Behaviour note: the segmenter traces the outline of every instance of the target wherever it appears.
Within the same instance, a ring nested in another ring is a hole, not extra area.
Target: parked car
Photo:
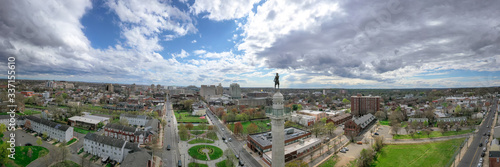
[[[181,160],[178,160],[178,167],[182,167],[182,163]]]
[[[482,167],[482,163],[478,163],[477,167]]]
[[[228,138],[228,141],[231,142],[233,140],[230,138]]]
[[[345,153],[347,152],[343,149],[341,149],[340,151],[341,153]]]
[[[379,133],[375,132],[374,135],[379,135]]]
[[[170,145],[168,145],[166,149],[169,150],[170,150]]]
[[[32,144],[30,143],[26,143],[25,146],[32,146]]]
[[[481,157],[479,161],[479,163],[482,163],[483,161],[483,157]]]
[[[483,136],[486,136],[488,134],[484,133]]]
[[[223,142],[225,140],[227,139],[224,137],[222,137]]]
[[[482,152],[481,157],[484,157],[485,156],[485,152]]]
[[[236,158],[239,159],[239,155],[235,155]]]
[[[342,148],[346,151],[348,151],[350,150],[346,147]]]
[[[358,141],[357,144],[361,144],[359,145],[364,144],[360,141]]]
[[[483,147],[483,152],[486,152],[486,147]]]
[[[481,143],[480,142],[479,147],[482,147],[484,145]]]

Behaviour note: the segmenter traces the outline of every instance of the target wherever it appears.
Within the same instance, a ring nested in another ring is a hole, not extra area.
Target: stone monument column
[[[273,95],[272,118],[271,116],[272,122],[272,167],[283,167],[285,166],[284,143],[285,139],[284,124],[284,114],[283,95],[278,91]]]

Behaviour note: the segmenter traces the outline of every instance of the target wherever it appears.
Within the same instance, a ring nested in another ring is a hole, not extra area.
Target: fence
[[[449,161],[445,166],[445,167],[449,167],[452,166],[455,162],[455,160],[458,154],[460,154],[462,150],[467,143],[470,138],[470,136],[466,138],[461,144],[457,150],[456,148],[456,150],[452,157]],[[460,157],[459,158],[460,160]]]

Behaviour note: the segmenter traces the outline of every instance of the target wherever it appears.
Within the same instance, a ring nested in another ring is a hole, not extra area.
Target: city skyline
[[[498,1],[445,1],[441,2],[427,1],[410,2],[394,1],[342,1],[316,0],[304,2],[251,0],[247,1],[201,0],[139,1],[135,0],[119,1],[93,1],[83,0],[67,2],[66,1],[2,1],[0,8],[0,42],[1,70],[7,71],[7,57],[16,57],[16,78],[23,79],[77,81],[104,83],[179,85],[184,86],[217,85],[221,82],[224,88],[235,82],[244,87],[270,87],[275,73],[280,73],[281,88],[443,88],[500,86],[500,22],[496,18],[500,13],[495,7],[500,5]],[[4,72],[0,77],[7,78]]]

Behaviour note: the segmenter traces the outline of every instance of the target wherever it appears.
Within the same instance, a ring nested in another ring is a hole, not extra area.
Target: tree
[[[391,124],[393,135],[395,133],[397,135],[401,127],[401,124],[399,123],[393,123]]]
[[[378,137],[375,137],[375,142],[373,146],[374,150],[378,152],[379,151],[383,148],[384,144],[383,141],[384,143],[384,138],[380,136],[376,136]]]
[[[336,128],[335,124],[332,122],[330,122],[326,124],[326,128],[328,131],[330,135],[331,136],[335,130]]]
[[[328,104],[332,104],[332,99],[330,97],[326,97],[324,100],[325,103]]]
[[[234,166],[234,165],[233,161],[235,160],[235,156],[232,150],[231,149],[227,149],[224,151],[224,155],[225,155],[227,160],[226,162],[226,166],[231,167],[229,166]]]
[[[192,104],[195,102],[192,100],[183,100],[185,101],[181,101],[181,103],[183,107],[183,109],[189,112],[193,111],[192,110]]]
[[[41,138],[38,138],[36,142],[37,144],[37,145],[41,146],[43,142],[42,142]]]
[[[386,120],[387,118],[386,113],[383,111],[378,111],[375,113],[375,117],[376,116],[378,120]]]
[[[207,128],[207,124],[205,123],[201,123],[198,125],[199,129],[204,130],[208,129]]]
[[[32,149],[30,148],[32,147],[27,148],[29,149],[27,153],[27,156],[31,158],[33,153]]]
[[[97,129],[98,127],[99,129],[103,127],[104,126],[103,122],[99,122],[97,125]]]
[[[295,159],[297,160],[294,160],[286,164],[285,167],[308,167],[309,165],[307,163],[300,159]]]
[[[247,128],[248,135],[249,134],[253,134],[258,132],[258,127],[255,123],[251,123]]]
[[[186,124],[185,126],[188,130],[192,130],[194,127],[195,126],[191,123]]]
[[[69,150],[67,146],[66,148],[66,141],[63,141],[59,146],[60,153],[61,157],[60,155],[61,161],[67,160],[65,159],[67,158],[69,154]]]
[[[455,113],[458,114],[462,114],[462,109],[460,105],[457,105],[455,108]]]
[[[358,160],[358,167],[370,167],[370,166],[372,163],[374,156],[374,151],[371,149],[363,149],[360,154],[360,158]]]
[[[345,97],[342,101],[343,104],[346,105],[351,103],[350,100],[346,99]]]
[[[63,104],[64,100],[64,99],[62,95],[60,95],[56,97],[55,102],[59,105]]]
[[[47,136],[47,132],[43,132],[42,134],[42,138],[45,139],[47,139],[48,135]]]
[[[319,136],[317,135],[323,132],[324,130],[323,125],[319,124],[321,123],[318,123],[314,124],[312,129],[312,133],[314,133],[315,137]]]
[[[181,139],[185,139],[185,140],[189,139],[189,132],[187,128],[185,127],[187,126],[181,126],[183,125],[179,126],[179,132],[178,132]]]
[[[429,137],[430,137],[431,131],[428,129],[426,129],[422,131],[422,133],[428,136]]]
[[[235,134],[239,134],[243,132],[243,127],[241,123],[240,122],[236,122],[234,125],[233,133]]]
[[[24,126],[29,129],[32,129],[31,125],[31,121],[30,120],[26,120],[25,123],[25,125]]]
[[[129,125],[129,121],[128,120],[124,118],[125,119],[120,119],[118,123],[118,124],[122,125],[127,126]]]
[[[327,118],[325,117],[321,118],[320,120],[322,124],[326,124]]]

